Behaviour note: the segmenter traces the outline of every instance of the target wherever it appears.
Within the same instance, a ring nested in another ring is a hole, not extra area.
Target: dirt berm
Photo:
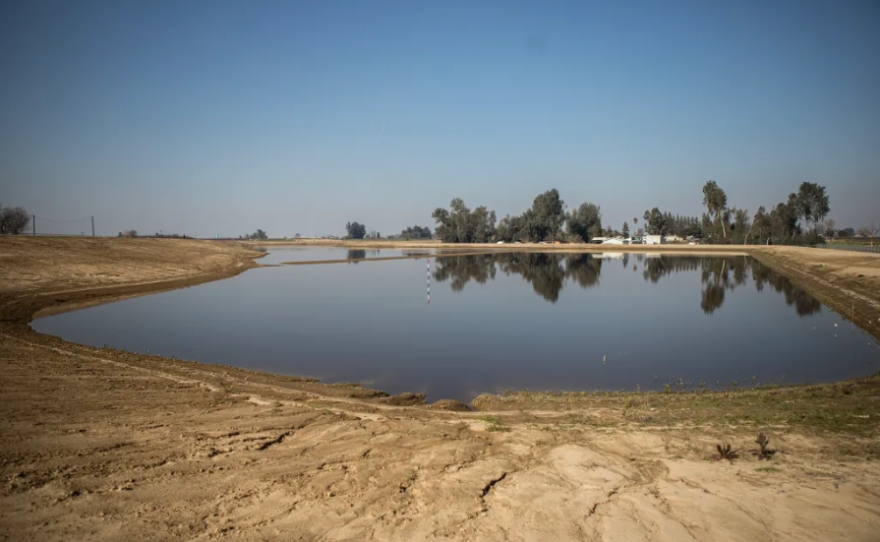
[[[449,540],[496,541],[622,540],[627,541],[880,540],[880,379],[875,377],[818,386],[712,393],[546,394],[536,397],[484,396],[479,404],[492,412],[452,411],[418,405],[417,395],[387,400],[373,390],[77,345],[32,332],[27,324],[35,312],[61,310],[228,277],[258,265],[257,254],[238,244],[207,241],[132,239],[58,239],[2,237],[0,245],[0,541],[267,540],[276,541]],[[878,261],[844,253],[829,255],[765,249],[758,256],[829,302],[855,307],[857,317],[866,318],[878,298]],[[754,441],[759,431],[769,436],[772,459],[758,459]],[[714,461],[717,443],[730,443],[739,457]]]

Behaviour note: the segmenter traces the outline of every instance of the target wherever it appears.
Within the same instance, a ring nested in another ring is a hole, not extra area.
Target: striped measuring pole
[[[430,304],[430,259],[428,256],[427,261],[426,267],[427,279],[427,304]]]

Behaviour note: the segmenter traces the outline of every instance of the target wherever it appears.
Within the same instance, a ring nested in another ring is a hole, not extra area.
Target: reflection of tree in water
[[[501,271],[507,275],[515,274],[521,276],[532,285],[534,291],[548,301],[556,303],[566,278],[571,278],[584,288],[598,284],[602,262],[587,254],[565,256],[560,254],[534,253],[505,253],[493,255],[481,255],[441,258],[436,259],[437,267],[433,277],[439,282],[452,279],[451,287],[455,291],[461,291],[471,279],[481,284],[495,277],[496,263]]]
[[[725,299],[725,292],[745,283],[748,260],[744,257],[715,257],[711,258],[700,258],[699,263],[701,270],[701,281],[704,285],[702,295],[701,308],[705,314],[711,314],[721,307]]]
[[[452,279],[451,288],[456,292],[461,291],[469,281],[473,280],[480,284],[484,284],[495,277],[495,255],[475,255],[471,256],[440,258],[435,259],[436,267],[433,277],[436,281],[441,282]]]
[[[439,282],[452,279],[451,288],[460,292],[471,279],[482,285],[495,278],[496,267],[507,275],[518,274],[532,285],[535,292],[553,304],[557,301],[567,278],[584,288],[598,285],[603,261],[590,254],[524,253],[505,253],[438,258],[433,278]],[[646,258],[644,254],[633,254],[634,260],[644,262],[643,278],[657,284],[663,277],[674,273],[699,271],[702,287],[701,307],[704,313],[712,314],[724,304],[726,292],[746,284],[750,271],[757,291],[762,291],[765,284],[783,294],[787,305],[794,306],[798,316],[806,316],[821,311],[821,305],[817,300],[791,283],[788,279],[757,261],[745,256],[715,257],[672,257]],[[625,269],[629,265],[625,254],[623,265]]]
[[[372,250],[358,249],[349,249],[347,252],[347,260],[359,260],[366,259],[368,253],[373,256],[377,256],[380,254],[380,250],[376,249]],[[358,262],[356,261],[352,261],[348,263],[357,264]]]
[[[520,274],[526,281],[531,283],[534,291],[548,301],[555,303],[558,299],[558,295],[563,286],[566,273],[562,266],[562,257],[558,254],[534,253],[521,253],[519,254],[505,254],[499,255],[498,261],[501,271],[508,275],[513,274]]]
[[[777,292],[783,293],[787,305],[794,305],[796,311],[799,316],[807,316],[821,311],[821,305],[819,301],[801,289],[793,285],[789,279],[775,272],[767,266],[753,259],[752,268],[752,276],[757,290],[762,291],[766,283]]]
[[[711,257],[699,258],[679,257],[669,258],[665,257],[645,259],[644,279],[656,283],[664,276],[677,272],[699,270],[703,285],[701,307],[706,314],[711,314],[720,308],[725,300],[725,294],[746,283],[750,271],[757,291],[762,291],[765,284],[769,285],[777,292],[783,293],[788,306],[794,305],[796,311],[799,316],[805,316],[821,311],[821,305],[817,300],[791,283],[791,281],[754,259],[743,256]]]
[[[659,258],[651,258],[645,260],[645,268],[643,272],[643,276],[645,280],[649,280],[653,283],[657,283],[661,277],[674,273],[683,272],[691,272],[700,268],[698,259],[688,258],[669,258],[661,257]]]
[[[570,255],[566,257],[566,277],[574,279],[582,288],[587,288],[599,284],[599,277],[601,273],[601,268],[603,260],[594,258],[591,254],[583,254],[579,255]]]

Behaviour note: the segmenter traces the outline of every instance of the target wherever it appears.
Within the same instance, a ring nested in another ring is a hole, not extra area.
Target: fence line
[[[822,244],[816,245],[817,248],[852,251],[859,252],[880,254],[880,245],[873,246],[867,245],[846,244],[840,243],[832,243],[830,244],[826,243]]]

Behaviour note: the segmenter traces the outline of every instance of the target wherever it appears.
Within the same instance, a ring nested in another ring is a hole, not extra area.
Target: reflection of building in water
[[[620,259],[624,257],[624,253],[620,253],[604,252],[606,253],[601,253],[593,255],[594,258],[599,259]]]

